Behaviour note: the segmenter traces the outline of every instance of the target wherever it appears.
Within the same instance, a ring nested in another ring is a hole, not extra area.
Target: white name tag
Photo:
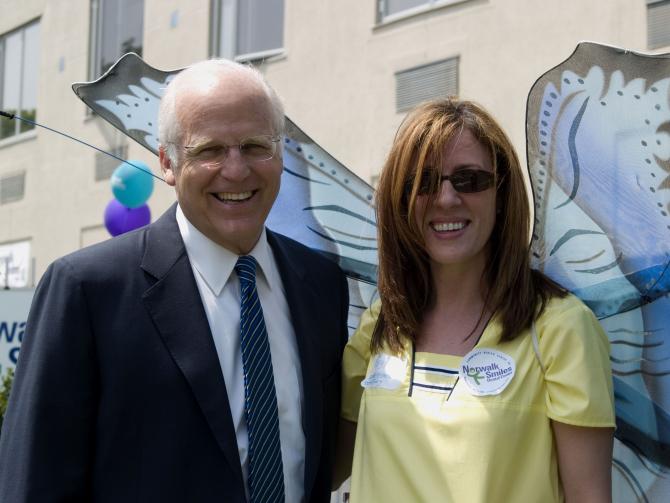
[[[396,356],[381,353],[374,356],[369,375],[361,382],[361,386],[365,388],[380,388],[392,390],[398,388],[405,378],[407,369],[407,360]]]
[[[515,373],[515,362],[509,355],[497,350],[485,348],[474,349],[463,357],[460,370],[460,377],[466,384],[471,394],[476,396],[497,395],[501,393],[511,381]]]

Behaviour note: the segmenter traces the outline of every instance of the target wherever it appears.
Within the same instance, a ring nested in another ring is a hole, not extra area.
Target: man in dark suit
[[[3,503],[92,501],[101,502],[328,502],[340,395],[340,356],[347,337],[346,323],[348,304],[346,280],[337,266],[294,241],[265,229],[264,223],[280,188],[283,111],[277,96],[256,70],[229,62],[211,61],[194,65],[177,76],[166,89],[160,112],[160,162],[166,181],[175,188],[178,202],[152,225],[61,258],[49,267],[36,291],[27,326],[10,403],[0,439],[0,499]]]

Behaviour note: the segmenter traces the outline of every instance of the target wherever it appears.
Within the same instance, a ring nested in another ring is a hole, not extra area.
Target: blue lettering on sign
[[[6,322],[2,321],[4,322],[0,322],[0,341],[2,341],[3,335],[7,343],[13,343],[16,336],[18,342],[22,342],[23,337],[25,329],[26,322]]]
[[[11,362],[15,365],[17,364],[18,359],[19,355],[20,347],[14,347],[16,348],[12,348],[9,352],[9,357]]]

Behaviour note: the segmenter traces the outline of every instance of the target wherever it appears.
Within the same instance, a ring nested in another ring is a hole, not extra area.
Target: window
[[[378,0],[378,22],[384,22],[398,17],[402,17],[416,13],[425,11],[435,7],[456,3],[464,0]]]
[[[134,52],[141,56],[143,45],[143,28],[144,0],[91,0],[90,63],[90,79],[96,79],[108,70],[117,60],[122,55],[129,52]]]
[[[23,199],[25,188],[25,172],[21,172],[21,173],[0,177],[0,204],[5,204]]]
[[[647,44],[649,49],[654,49],[667,46],[670,46],[670,0],[647,0]]]
[[[33,22],[7,34],[0,36],[0,109],[7,112],[14,113],[27,119],[36,120],[37,86],[39,62],[39,22]],[[31,130],[34,126],[25,122],[17,120],[10,120],[2,118],[0,122],[0,140]]]
[[[396,73],[396,112],[402,112],[408,110],[424,101],[446,97],[458,94],[458,57],[436,62]]]
[[[282,53],[283,49],[284,15],[284,0],[212,0],[211,51],[212,55],[240,61],[256,60]]]

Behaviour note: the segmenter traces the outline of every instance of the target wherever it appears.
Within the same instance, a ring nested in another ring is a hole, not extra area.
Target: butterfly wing
[[[161,71],[149,66],[136,53],[126,53],[103,76],[92,82],[74,83],[72,87],[75,93],[91,110],[128,136],[155,154],[158,153],[158,133],[157,121],[160,99],[167,84],[181,70]]]
[[[294,239],[322,253],[338,263],[349,279],[350,306],[348,326],[351,334],[357,326],[360,315],[376,298],[377,256],[376,222],[373,206],[373,189],[329,154],[286,117],[286,131],[284,142],[283,169],[280,192],[267,221],[268,227]]]
[[[621,49],[583,42],[567,60],[540,77],[529,92],[527,111],[527,154],[535,205],[535,222],[531,248],[533,266],[573,291],[597,314],[610,339],[617,417],[614,475],[616,487],[643,499],[661,484],[670,485],[665,469],[670,466],[670,308],[667,295],[670,290],[670,102],[670,56],[645,56]]]

